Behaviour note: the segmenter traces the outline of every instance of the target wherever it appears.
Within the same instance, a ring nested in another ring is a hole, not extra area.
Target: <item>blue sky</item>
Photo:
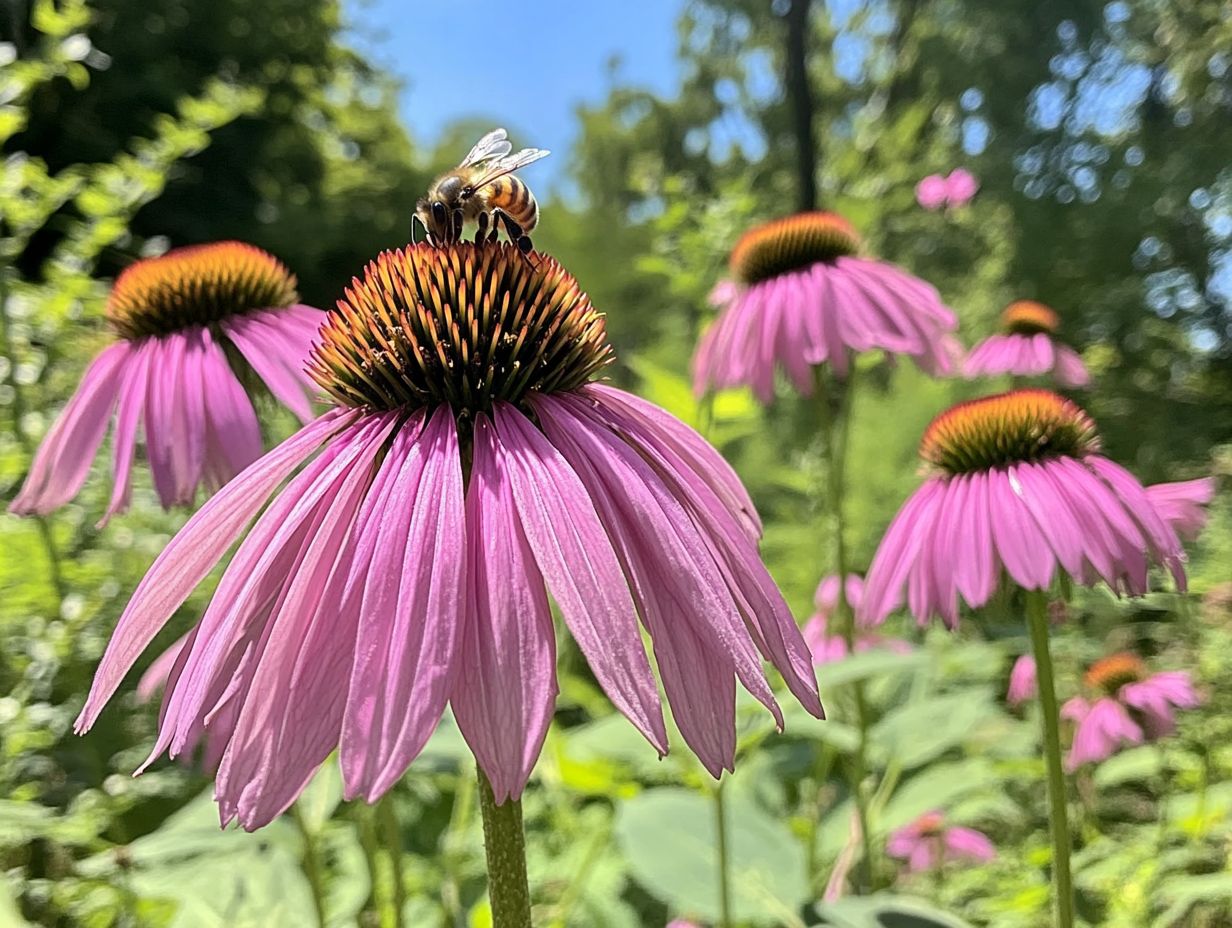
[[[620,57],[620,80],[669,94],[678,84],[675,23],[685,0],[533,0],[523,3],[476,0],[464,3],[435,0],[347,0],[356,44],[379,64],[404,81],[400,110],[415,140],[430,145],[444,126],[461,117],[484,115],[509,126],[515,146],[547,147],[555,154],[535,169],[543,178],[559,179],[576,129],[574,109],[579,102],[603,100],[608,87],[607,62],[614,56]]]

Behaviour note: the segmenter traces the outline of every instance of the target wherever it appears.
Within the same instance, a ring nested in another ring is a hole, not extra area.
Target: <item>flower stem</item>
[[[714,791],[714,807],[716,819],[720,920],[717,928],[732,928],[729,870],[729,857],[728,836],[724,800],[724,784],[721,780]]]
[[[490,783],[480,767],[477,771],[488,874],[488,887],[494,928],[531,928],[530,901],[526,865],[521,803],[511,799],[497,806]]]
[[[835,570],[838,577],[838,595],[835,611],[849,654],[854,654],[856,634],[854,611],[847,598],[846,579],[848,570],[843,501],[850,414],[855,386],[855,370],[853,366],[842,389],[837,417],[832,410],[821,367],[814,369],[814,399],[824,436],[826,459],[826,498],[828,515],[833,525]],[[873,888],[871,844],[873,840],[864,781],[867,775],[867,765],[869,714],[862,681],[857,680],[851,683],[859,738],[851,760],[850,783],[859,823],[861,850],[858,871],[861,889],[868,892]]]
[[[292,817],[301,835],[304,848],[303,852],[302,867],[309,886],[318,925],[324,928],[326,921],[325,892],[321,857],[316,835],[305,819],[298,803],[292,806]]]
[[[401,836],[401,829],[394,806],[394,795],[391,791],[380,800],[377,810],[391,864],[393,922],[394,928],[403,928],[406,899],[402,861],[403,850]]]
[[[1044,747],[1047,763],[1056,911],[1058,928],[1072,928],[1074,920],[1074,899],[1070,867],[1070,835],[1067,817],[1067,795],[1059,732],[1059,717],[1049,645],[1048,616],[1046,593],[1041,590],[1026,591],[1027,616],[1037,669],[1038,689],[1042,712]]]

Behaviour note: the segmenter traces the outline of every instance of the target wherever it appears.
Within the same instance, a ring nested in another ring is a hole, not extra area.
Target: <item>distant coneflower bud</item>
[[[262,250],[236,241],[180,248],[158,257],[137,261],[118,276],[108,301],[105,315],[120,339],[102,352],[89,367],[78,390],[44,438],[22,490],[9,508],[19,514],[46,513],[66,503],[80,490],[114,415],[114,489],[106,517],[127,507],[138,431],[143,433],[154,484],[164,508],[192,503],[200,486],[218,488],[262,453],[259,423],[244,384],[254,370],[275,397],[305,421],[311,418],[310,382],[303,370],[314,334],[325,316],[321,311],[297,303],[296,280],[281,262]]]
[[[1090,377],[1079,355],[1072,349],[1056,340],[1055,334],[1059,326],[1059,316],[1050,308],[1036,301],[1021,300],[1011,303],[1003,312],[1001,318],[1002,332],[989,337],[974,347],[963,363],[963,373],[968,379],[1006,374],[1025,377],[1051,377],[1060,387],[1073,388],[1087,386]]]
[[[928,374],[949,374],[958,347],[952,335],[957,320],[932,287],[893,265],[859,256],[861,241],[853,227],[837,213],[806,212],[769,222],[745,233],[731,254],[731,274],[736,286],[714,291],[726,299],[718,319],[702,339],[693,361],[695,391],[700,395],[710,389],[748,385],[764,404],[773,400],[775,368],[780,366],[800,393],[808,395],[813,391],[815,366],[829,364],[840,378],[847,375],[853,354],[875,350],[910,358]]]
[[[237,539],[244,537],[202,619],[183,644],[168,679],[157,753],[186,751],[203,740],[219,758],[216,791],[224,818],[257,828],[288,807],[326,756],[338,749],[346,794],[374,800],[393,785],[424,746],[448,703],[499,804],[522,794],[551,721],[557,691],[551,595],[601,687],[659,752],[668,750],[660,698],[638,625],[647,629],[668,703],[685,741],[714,775],[734,764],[736,681],[782,719],[761,662],[769,659],[808,711],[822,713],[808,648],[756,550],[760,526],[748,495],[729,466],[697,433],[652,404],[593,380],[612,357],[602,322],[571,275],[552,259],[490,242],[408,247],[372,261],[329,317],[311,365],[314,378],[341,404],[258,461],[205,505],[170,543],[135,593],[108,648],[77,727],[89,728],[143,648]]]
[[[1029,388],[959,404],[937,417],[925,432],[919,452],[933,473],[897,514],[883,538],[867,576],[862,611],[867,619],[878,622],[904,602],[921,623],[936,613],[952,626],[957,622],[960,596],[973,609],[988,602],[1004,575],[1024,590],[1047,590],[1062,570],[1077,583],[1093,585],[1100,577],[1116,591],[1137,595],[1146,593],[1150,562],[1166,565],[1182,589],[1185,582],[1182,551],[1174,529],[1161,517],[1142,486],[1128,472],[1102,455],[1094,423],[1078,405],[1048,391]]]

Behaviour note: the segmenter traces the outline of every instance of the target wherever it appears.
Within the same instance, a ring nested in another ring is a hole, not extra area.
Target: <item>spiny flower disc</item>
[[[928,462],[951,475],[983,471],[1020,462],[1029,462],[1057,456],[1081,457],[1099,450],[1099,441],[1094,424],[1084,411],[1071,401],[1044,389],[1022,389],[958,404],[935,418],[923,435],[919,453]]]
[[[1142,660],[1134,654],[1123,652],[1100,659],[1089,666],[1084,678],[1086,686],[1113,696],[1126,684],[1140,681],[1146,677],[1146,667]]]
[[[923,836],[932,836],[939,835],[943,831],[944,819],[943,815],[939,812],[933,811],[921,815],[916,821],[915,826],[918,832]]]
[[[221,242],[178,248],[158,257],[139,260],[124,270],[118,277],[110,295],[106,311],[107,318],[123,337],[130,339],[169,334],[189,326],[214,323],[229,316],[261,309],[286,307],[297,301],[296,279],[278,259],[259,248],[236,241]]]
[[[816,211],[798,214],[769,222],[752,229],[743,235],[733,250],[730,261],[734,279],[750,285],[819,262],[857,253],[860,243],[859,235],[843,217],[831,212]]]
[[[1010,303],[1002,313],[1001,318],[1003,330],[1009,334],[1033,335],[1039,333],[1053,334],[1059,326],[1059,318],[1056,312],[1043,304],[1029,300],[1019,300]]]
[[[348,289],[326,321],[309,370],[320,385],[343,404],[381,409],[414,408],[448,403],[460,416],[487,410],[497,399],[517,404],[531,391],[547,393],[577,389],[613,359],[602,315],[595,310],[575,279],[555,260],[539,253],[528,258],[510,244],[458,242],[437,247],[423,243],[381,254]]]

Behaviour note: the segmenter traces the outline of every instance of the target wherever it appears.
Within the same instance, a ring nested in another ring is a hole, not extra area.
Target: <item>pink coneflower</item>
[[[1029,655],[1023,655],[1018,657],[1011,669],[1007,691],[1007,703],[1011,706],[1016,707],[1035,698],[1037,693],[1037,683],[1036,666],[1034,658]]]
[[[1163,519],[1170,524],[1183,540],[1195,541],[1205,526],[1208,516],[1206,508],[1214,498],[1217,483],[1212,476],[1186,481],[1158,484],[1145,487],[1147,495]]]
[[[155,488],[164,508],[192,504],[199,487],[218,488],[262,454],[261,431],[248,391],[254,371],[278,400],[305,421],[311,420],[310,383],[304,368],[315,332],[326,316],[319,310],[297,303],[296,280],[279,260],[259,249],[236,241],[175,249],[164,256],[137,261],[118,276],[107,304],[107,319],[120,338],[92,361],[79,387],[45,437],[19,495],[11,502],[10,511],[20,514],[47,514],[77,495],[114,416],[114,489],[104,520],[127,507],[138,431],[142,432]]]
[[[932,811],[921,816],[909,825],[893,832],[887,841],[886,850],[890,856],[906,861],[906,871],[921,872],[939,869],[947,863],[980,863],[992,860],[996,857],[995,847],[985,834],[970,828],[946,825],[944,813]]]
[[[1024,590],[1047,590],[1062,570],[1081,584],[1091,585],[1101,578],[1118,593],[1145,595],[1150,562],[1165,564],[1182,590],[1186,582],[1180,541],[1133,476],[1103,455],[1093,422],[1076,404],[1046,390],[1024,389],[959,404],[937,417],[925,432],[919,453],[934,472],[891,521],[866,577],[863,611],[870,621],[879,622],[905,602],[921,623],[938,614],[951,628],[957,623],[960,597],[973,609],[986,604],[1006,576]]]
[[[1071,699],[1062,707],[1061,716],[1076,723],[1073,740],[1066,766],[1072,771],[1087,763],[1098,763],[1124,747],[1168,736],[1176,730],[1175,710],[1195,708],[1200,702],[1189,675],[1181,671],[1149,674],[1143,661],[1134,654],[1120,653],[1101,659],[1090,666],[1084,678],[1085,685],[1098,696],[1091,701],[1079,695]]]
[[[1010,304],[1002,313],[1002,332],[989,337],[973,348],[963,363],[963,374],[968,378],[1007,374],[1026,377],[1049,376],[1061,387],[1074,388],[1086,386],[1091,379],[1079,355],[1072,349],[1054,338],[1060,320],[1055,312],[1042,304],[1027,300],[1020,300]]]
[[[106,651],[77,729],[88,730],[143,648],[237,538],[242,542],[169,675],[155,755],[186,751],[204,735],[224,744],[215,783],[222,816],[251,829],[269,822],[295,799],[321,761],[338,748],[346,795],[374,800],[390,788],[422,749],[448,703],[499,804],[521,795],[545,737],[557,692],[550,592],[601,687],[661,754],[668,748],[658,689],[642,644],[639,617],[649,634],[668,702],[685,740],[714,775],[734,765],[736,681],[781,718],[760,660],[771,661],[809,712],[822,713],[807,647],[757,552],[758,519],[735,473],[697,433],[646,401],[592,380],[612,359],[602,320],[570,274],[544,254],[529,260],[508,244],[456,244],[389,251],[370,264],[327,318],[310,370],[339,405],[263,457],[207,502],[166,548],[136,591]]]
[[[962,168],[956,168],[947,176],[936,174],[928,175],[917,184],[915,191],[917,203],[925,209],[934,210],[947,206],[953,208],[963,206],[972,199],[979,188],[979,182],[970,172]]]
[[[815,593],[814,602],[817,610],[804,625],[802,631],[816,665],[842,660],[848,656],[849,650],[844,635],[829,633],[830,621],[838,605],[839,591],[839,576],[829,574],[820,583]],[[855,636],[855,650],[858,654],[872,649],[883,648],[899,653],[906,653],[912,649],[908,642],[883,636],[871,631],[865,631]],[[863,580],[858,574],[848,574],[844,586],[845,600],[850,609],[857,611],[863,595]]]
[[[814,384],[813,366],[829,363],[838,377],[846,377],[853,353],[876,350],[910,357],[928,374],[948,374],[953,367],[955,316],[941,301],[935,289],[893,265],[858,256],[860,238],[847,221],[830,212],[809,212],[770,222],[746,232],[731,254],[731,272],[739,286],[730,290],[725,308],[701,341],[693,361],[694,389],[700,395],[713,388],[749,386],[764,404],[773,400],[775,368],[780,366],[800,393],[811,396]]]

